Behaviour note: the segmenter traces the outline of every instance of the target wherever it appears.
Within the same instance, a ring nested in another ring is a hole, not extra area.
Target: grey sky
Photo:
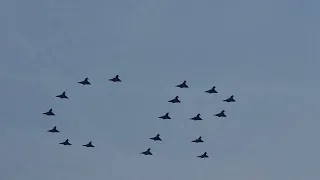
[[[318,119],[319,65],[318,45],[319,35],[319,3],[315,0],[298,1],[280,0],[221,0],[217,1],[171,0],[130,0],[116,1],[96,0],[92,1],[76,0],[61,1],[57,0],[2,0],[0,4],[0,80],[1,84],[0,119],[0,176],[7,180],[77,179],[144,180],[208,179],[231,180],[287,180],[316,179],[320,177],[318,169],[320,147],[318,141],[320,124]],[[123,84],[112,84],[106,80],[117,74],[123,79]],[[76,83],[88,76],[93,86],[83,87]],[[56,113],[57,117],[46,117],[40,114],[51,107]],[[178,94],[183,102],[177,105],[165,102]],[[192,122],[187,119],[201,112],[204,122]],[[184,80],[188,81],[190,89],[179,89],[173,87]],[[217,86],[218,95],[209,95],[202,92],[213,86]],[[162,121],[156,118],[169,111],[173,119],[169,121]],[[150,146],[155,156],[148,157],[138,154]],[[221,100],[235,94],[236,104],[225,104]],[[163,142],[158,144],[147,139],[157,134],[161,134]],[[53,97],[66,90],[70,100],[60,100]],[[212,115],[226,109],[227,119],[221,120]],[[201,135],[206,143],[196,145],[189,142]],[[70,138],[71,147],[61,147],[58,142]],[[206,150],[211,159],[199,159],[195,157]],[[61,130],[60,134],[46,133],[55,125]],[[91,140],[96,147],[92,149],[80,146]]]

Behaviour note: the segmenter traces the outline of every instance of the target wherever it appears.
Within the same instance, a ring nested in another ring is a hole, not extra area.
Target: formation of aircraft
[[[107,80],[110,81],[114,83],[118,83],[122,82],[119,75],[117,75],[114,77]],[[212,86],[212,88],[203,92],[211,94],[215,94],[219,93],[216,90],[216,86]],[[60,94],[55,96],[56,98],[63,99],[68,99],[70,98],[66,95],[66,91],[64,91]],[[229,103],[236,102],[235,98],[234,100],[234,94],[229,97],[221,101]],[[218,113],[213,115],[219,118],[226,118],[225,110],[222,110]],[[163,115],[158,117],[160,119],[166,120],[170,120],[172,119],[170,116],[169,112],[168,112]],[[87,76],[84,80],[77,82],[83,86],[87,85],[91,85]],[[166,102],[174,103],[173,104],[177,103],[181,103],[179,96],[175,96],[174,98]],[[42,113],[43,115],[50,116],[55,116],[55,112],[54,114],[52,107],[46,112]],[[199,121],[203,120],[200,113],[197,114],[197,115],[191,118],[190,119],[190,120],[195,121]],[[182,88],[189,88],[185,79],[181,84],[176,85],[175,87]],[[163,141],[159,134],[158,134],[153,137],[148,138],[154,141]],[[197,139],[190,141],[193,143],[204,143],[204,142],[201,135]],[[57,129],[57,125],[52,128],[53,129],[47,130],[47,132],[54,133],[59,133],[61,132]],[[69,142],[69,138],[64,141],[59,143],[61,145],[65,146],[69,146],[73,145]],[[151,147],[139,154],[148,155],[153,155],[152,151],[151,153]],[[92,142],[93,141],[90,141],[86,144],[81,145],[84,147],[92,148],[95,147]],[[199,158],[209,158],[208,154],[206,151],[200,155],[196,156]]]

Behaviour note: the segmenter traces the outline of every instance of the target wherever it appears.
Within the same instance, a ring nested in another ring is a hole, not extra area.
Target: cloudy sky
[[[315,0],[298,1],[286,0],[220,0],[216,1],[202,0],[125,0],[119,1],[95,0],[91,1],[79,0],[1,0],[0,5],[0,80],[1,84],[0,117],[0,176],[7,180],[53,180],[57,179],[82,180],[92,179],[127,180],[175,180],[179,179],[190,180],[198,179],[207,180],[286,180],[319,179],[319,121],[318,114],[320,64],[318,45],[320,28],[319,19],[319,3]],[[177,95],[181,97],[182,104],[170,104],[165,102]],[[88,76],[93,86],[82,86],[76,83]],[[218,95],[208,95],[203,92],[213,86],[217,86]],[[118,74],[123,81],[120,85],[106,80]],[[66,90],[70,100],[61,100],[53,97]],[[190,89],[180,89],[173,87],[187,79]],[[234,93],[237,103],[230,104],[221,101]],[[200,112],[204,120],[200,122],[193,122],[188,119]],[[173,120],[164,121],[156,118],[169,111]],[[222,120],[212,115],[226,109],[227,118]],[[52,107],[57,117],[47,117],[41,114]],[[154,142],[148,139],[159,132],[164,142]],[[150,147],[155,156],[145,156],[138,154]],[[61,134],[51,134],[46,131],[56,125]],[[189,143],[199,136],[203,136],[204,144]],[[68,138],[73,145],[66,147],[57,144]],[[87,148],[80,146],[91,140],[97,148]],[[210,159],[195,158],[205,151],[209,153]]]

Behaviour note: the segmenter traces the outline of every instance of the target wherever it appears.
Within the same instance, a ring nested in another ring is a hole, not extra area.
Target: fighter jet
[[[197,139],[192,141],[193,142],[198,143],[200,143],[205,142],[203,141],[201,136],[200,135]]]
[[[199,121],[197,120],[202,120],[202,117],[201,119],[200,114],[198,114],[194,117],[190,118],[190,120]]]
[[[116,82],[122,82],[119,77],[119,75],[117,75],[113,78],[109,79],[109,81]]]
[[[219,93],[215,90],[216,86],[214,86],[209,90],[205,91],[205,92],[210,94],[215,93]]]
[[[89,81],[88,77],[86,77],[85,80],[78,82],[79,83],[83,85],[91,85],[91,83]]]
[[[224,110],[223,110],[219,113],[214,115],[214,116],[221,117],[226,117],[226,116],[224,112],[226,111]]]
[[[62,142],[58,144],[67,145],[72,145],[71,142],[70,144],[68,139],[67,139],[63,142]]]
[[[171,116],[170,118],[169,113],[167,113],[164,115],[157,118],[164,119],[171,119]]]
[[[48,130],[48,132],[54,133],[58,133],[61,132],[57,130],[57,129],[55,125],[51,130]]]
[[[61,99],[69,99],[66,95],[66,94],[65,90],[62,94],[55,96]]]
[[[92,141],[91,141],[87,144],[81,146],[90,147],[96,147],[92,145]]]
[[[160,139],[160,134],[158,134],[154,137],[148,139],[150,139],[156,141],[162,141],[161,137]]]
[[[179,96],[177,96],[173,99],[168,101],[168,102],[173,103],[181,103],[180,99],[179,101]]]
[[[233,95],[228,98],[222,101],[227,102],[236,102],[234,98],[234,95]]]
[[[188,88],[187,81],[182,81],[184,82],[178,85],[176,85],[176,87],[183,88]]]
[[[44,115],[51,116],[55,116],[55,114],[53,112],[52,108],[47,112],[43,113]]]
[[[149,148],[145,151],[140,153],[140,154],[149,155],[154,155],[149,151],[152,149]]]
[[[205,152],[201,155],[200,155],[196,157],[203,158],[209,158],[209,155],[208,157],[207,152]]]

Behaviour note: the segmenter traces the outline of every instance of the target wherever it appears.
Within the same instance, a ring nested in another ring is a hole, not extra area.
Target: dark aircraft
[[[190,120],[195,120],[193,121],[202,120],[201,116],[200,118],[200,114],[198,114],[194,117],[190,118]]]
[[[225,113],[224,115],[225,110],[223,110],[219,113],[214,115],[214,116],[221,117],[226,117]]]
[[[227,102],[236,102],[234,98],[234,95],[233,95],[228,98],[222,101]]]
[[[44,115],[51,116],[55,116],[55,114],[54,114],[52,109],[51,109],[47,112],[43,113]]]
[[[96,147],[92,145],[92,141],[91,141],[87,144],[81,146],[90,147]]]
[[[178,85],[176,85],[176,87],[183,88],[188,88],[188,87],[187,83],[186,85],[187,81],[182,81],[184,82]]]
[[[191,141],[196,143],[200,143],[204,142],[202,139],[201,135],[200,137],[195,140]]]
[[[171,116],[170,118],[169,113],[167,113],[164,115],[157,118],[164,119],[171,119]]]
[[[209,155],[208,157],[207,152],[205,152],[201,155],[196,157],[203,158],[209,158]]]
[[[83,85],[91,85],[91,83],[89,81],[88,77],[86,77],[85,80],[78,82],[79,83]]]
[[[51,130],[48,130],[48,132],[54,133],[58,133],[61,132],[57,130],[55,125]]]
[[[149,155],[154,155],[149,151],[152,149],[149,148],[145,151],[140,153],[140,154]]]
[[[161,137],[160,139],[160,134],[158,134],[154,137],[148,139],[150,139],[156,141],[162,141]]]
[[[205,92],[210,94],[215,93],[219,93],[215,90],[216,86],[214,86],[209,90],[205,91]]]
[[[66,95],[66,94],[65,90],[62,94],[55,96],[61,99],[69,99]]]
[[[109,81],[116,82],[122,82],[119,77],[119,75],[117,75],[113,78],[109,79]]]
[[[173,99],[168,101],[168,102],[175,103],[181,103],[180,99],[179,101],[179,96],[177,96]]]
[[[71,142],[70,144],[68,139],[67,139],[63,142],[62,142],[58,144],[67,145],[71,145]]]

